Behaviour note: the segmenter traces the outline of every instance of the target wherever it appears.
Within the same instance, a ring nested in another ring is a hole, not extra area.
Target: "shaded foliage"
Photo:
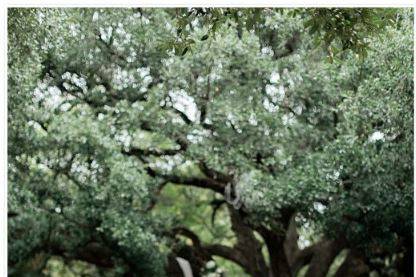
[[[54,271],[88,271],[97,276],[182,276],[175,257],[189,259],[195,276],[220,274],[260,276],[325,276],[328,271],[336,276],[365,274],[406,275],[412,270],[413,144],[413,15],[411,10],[383,9],[9,9],[8,99],[9,273],[19,276],[28,272],[52,275]],[[327,63],[328,53],[336,61]],[[336,256],[344,252],[342,262]]]

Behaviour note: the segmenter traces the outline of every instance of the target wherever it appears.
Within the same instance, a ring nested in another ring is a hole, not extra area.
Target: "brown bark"
[[[266,244],[269,253],[270,259],[270,272],[269,276],[278,277],[291,277],[291,272],[288,260],[286,254],[284,246],[285,237],[284,235],[280,235],[262,226],[257,229],[264,240]]]
[[[238,210],[236,210],[230,205],[228,205],[230,215],[231,219],[232,229],[237,237],[237,243],[235,247],[246,259],[246,266],[244,267],[245,271],[253,277],[268,277],[268,268],[264,259],[261,249],[262,247],[259,241],[255,238],[253,230],[244,222],[243,217]]]
[[[343,248],[343,243],[340,241],[334,241],[324,241],[319,248],[315,250],[307,272],[305,277],[320,277],[326,276],[328,270],[334,259]]]
[[[370,270],[368,266],[365,263],[360,257],[356,251],[352,250],[350,250],[345,260],[336,272],[335,277],[354,277],[367,276]]]
[[[176,255],[186,259],[190,262],[192,268],[195,268],[199,273],[199,269],[204,266],[205,262],[206,262],[212,259],[212,256],[218,256],[234,262],[239,265],[243,268],[247,268],[249,267],[247,259],[241,251],[235,247],[231,247],[219,244],[215,244],[203,245],[202,244],[199,238],[195,233],[188,229],[183,227],[177,227],[172,230],[173,235],[182,235],[192,240],[192,246],[186,246],[176,251]],[[177,269],[176,260],[172,260],[173,265],[169,264],[167,270],[169,271],[173,271]],[[200,257],[196,260],[195,257]]]
[[[299,236],[297,231],[295,219],[295,213],[290,220],[287,230],[284,245],[285,251],[289,265],[291,266],[294,264],[296,256],[300,250],[298,246],[298,240]]]
[[[208,245],[204,246],[204,249],[211,255],[218,256],[226,259],[232,261],[237,264],[244,268],[248,267],[248,265],[246,257],[237,249],[230,247],[218,244],[210,244],[212,245]]]
[[[291,272],[285,251],[284,252],[283,242],[281,239],[275,236],[271,236],[270,238],[267,238],[266,243],[267,247],[270,257],[270,264],[271,276],[276,277],[291,277]]]
[[[319,250],[319,249],[325,241],[321,241],[304,249],[298,251],[293,259],[292,263],[290,263],[292,275],[296,276],[299,271],[302,267],[310,262],[312,258],[315,253],[315,251]]]
[[[169,255],[168,257],[168,261],[165,268],[166,276],[173,277],[183,277],[183,273],[176,259],[175,255]],[[196,274],[195,276],[197,276]]]

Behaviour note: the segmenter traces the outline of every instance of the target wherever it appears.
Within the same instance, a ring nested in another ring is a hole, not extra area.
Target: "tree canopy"
[[[409,9],[221,9],[214,8],[166,9],[15,9],[8,9],[8,260],[10,276],[182,276],[188,264],[194,276],[246,276],[260,277],[315,276],[413,276],[413,11]]]

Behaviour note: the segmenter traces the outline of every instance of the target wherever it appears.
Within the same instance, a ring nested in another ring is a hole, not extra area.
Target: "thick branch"
[[[344,247],[344,243],[340,240],[334,241],[326,241],[322,243],[321,247],[315,250],[307,272],[305,277],[315,277],[326,276],[328,270],[334,259]]]
[[[335,277],[349,277],[362,276],[369,272],[370,270],[369,268],[361,258],[357,252],[353,250],[350,250],[345,260],[336,272]]]
[[[291,272],[288,260],[285,252],[284,243],[285,237],[284,235],[280,235],[262,226],[257,229],[263,238],[266,244],[269,253],[270,259],[270,267],[271,275],[275,277],[291,277]]]
[[[218,244],[212,244],[210,245],[206,245],[205,244],[204,249],[210,253],[210,255],[218,256],[234,262],[244,268],[248,267],[247,266],[247,262],[245,256],[237,249],[230,247]]]
[[[232,205],[228,205],[228,208],[231,220],[231,226],[233,231],[237,237],[237,243],[235,247],[237,249],[245,256],[247,260],[247,264],[245,268],[246,272],[255,277],[261,277],[268,276],[268,272],[269,270],[264,259],[262,251],[262,247],[261,243],[257,240],[252,229],[244,220],[243,214],[239,211],[234,209]]]
[[[289,265],[293,265],[295,258],[296,254],[300,251],[298,245],[298,240],[299,236],[297,230],[295,218],[296,218],[296,214],[293,214],[291,219],[290,220],[286,233],[284,244],[285,251]]]
[[[244,268],[247,266],[246,259],[239,250],[235,249],[235,248],[219,244],[202,245],[200,240],[198,236],[192,231],[187,228],[183,227],[178,227],[171,230],[176,235],[180,235],[184,236],[188,238],[192,241],[196,251],[204,252],[211,257],[212,255],[219,256],[228,260],[232,261],[236,263]]]
[[[187,185],[193,186],[201,188],[210,189],[216,192],[223,194],[224,192],[225,185],[222,183],[212,179],[195,177],[185,177],[173,175],[167,175],[156,173],[156,175],[163,178],[167,181],[171,182],[171,183]]]
[[[145,149],[135,148],[131,148],[131,149],[127,151],[123,151],[124,154],[134,156],[151,156],[149,155],[156,156],[170,156],[175,155],[183,151],[183,149],[182,148],[178,149]]]
[[[303,249],[297,252],[293,258],[292,262],[291,263],[290,262],[292,275],[295,276],[302,267],[307,264],[312,260],[312,258],[316,251],[317,251],[321,248],[325,241],[324,240],[317,243]]]
[[[201,243],[199,238],[194,232],[189,229],[185,227],[177,227],[172,229],[173,234],[177,235],[181,235],[186,237],[190,239],[195,247],[201,247]]]
[[[208,177],[222,182],[227,183],[232,181],[233,177],[208,167],[208,166],[205,161],[201,160],[199,162],[199,167],[202,172]]]

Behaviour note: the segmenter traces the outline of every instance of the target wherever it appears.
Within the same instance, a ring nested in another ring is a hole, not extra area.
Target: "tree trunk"
[[[267,247],[270,257],[270,269],[271,273],[270,276],[277,277],[291,277],[291,272],[288,261],[287,260],[282,241],[275,238],[276,239],[272,239],[272,241],[268,243],[266,242]]]
[[[413,237],[406,237],[405,241],[406,249],[404,256],[404,260],[403,262],[404,266],[404,270],[403,271],[406,277],[413,277],[414,275],[414,253],[413,248],[414,250],[414,244]]]
[[[369,268],[354,250],[350,250],[345,260],[336,272],[335,277],[356,277],[365,276],[369,273],[370,269]]]
[[[334,259],[343,248],[343,244],[339,241],[326,241],[322,243],[322,246],[314,251],[314,255],[311,260],[310,265],[306,274],[306,277],[323,277],[327,275],[328,270]]]
[[[297,231],[296,224],[295,220],[296,214],[293,214],[288,225],[284,245],[284,247],[287,259],[290,266],[294,265],[295,259],[300,250],[298,246],[298,241],[299,235]]]
[[[259,241],[255,237],[252,229],[245,223],[241,214],[230,205],[228,207],[231,219],[232,229],[237,237],[237,243],[235,247],[245,258],[245,262],[246,266],[244,267],[245,271],[253,277],[268,277],[268,268],[264,259],[262,252],[262,247]]]
[[[262,226],[256,229],[263,238],[266,244],[269,253],[270,259],[270,270],[269,277],[291,277],[291,271],[287,257],[284,245],[285,239],[285,235],[280,235]]]

